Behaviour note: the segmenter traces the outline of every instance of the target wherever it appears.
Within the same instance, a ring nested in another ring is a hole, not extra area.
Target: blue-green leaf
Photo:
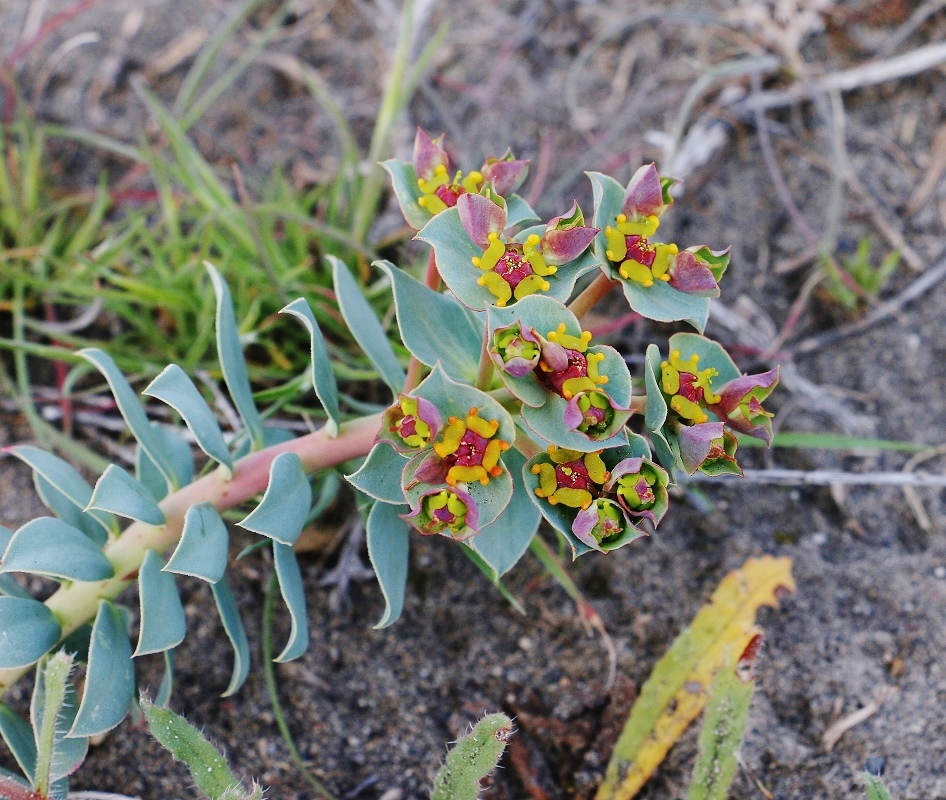
[[[381,163],[382,167],[388,172],[392,180],[392,187],[403,215],[408,224],[417,231],[421,229],[431,220],[431,213],[419,205],[417,201],[421,196],[417,182],[417,177],[412,163],[391,159]]]
[[[161,446],[135,392],[119,370],[110,356],[98,348],[87,348],[77,352],[98,370],[108,382],[119,410],[139,444],[147,453],[166,481],[171,492],[177,489],[185,482],[176,474],[170,456]]]
[[[401,485],[401,476],[408,459],[395,451],[392,446],[384,442],[378,442],[372,449],[361,467],[354,473],[345,477],[351,484],[366,494],[378,500],[389,503],[398,504],[406,502]]]
[[[166,521],[165,516],[152,495],[145,486],[130,476],[126,471],[112,463],[97,481],[88,508],[103,510],[150,525],[163,525]]]
[[[647,403],[645,410],[645,426],[650,432],[656,456],[662,465],[673,474],[676,468],[682,468],[678,457],[674,452],[663,430],[668,414],[668,406],[660,387],[658,377],[661,371],[661,356],[657,345],[651,344],[647,348],[645,355],[645,364],[644,373]]]
[[[253,450],[258,450],[264,446],[263,424],[253,399],[229,288],[216,268],[208,262],[203,262],[211,278],[217,302],[216,317],[216,332],[218,355],[225,381],[234,404],[250,435]]]
[[[517,194],[512,194],[505,198],[507,206],[507,214],[506,225],[507,229],[516,227],[522,224],[530,222],[539,222],[540,218],[525,199]]]
[[[513,494],[509,504],[494,522],[484,527],[480,535],[473,537],[467,542],[494,572],[494,580],[506,573],[511,567],[515,565],[528,548],[541,520],[540,511],[527,495],[528,490],[523,483],[522,470],[527,459],[516,450],[510,450],[502,458],[512,476]]]
[[[162,371],[143,392],[144,395],[155,397],[175,409],[191,430],[198,444],[207,455],[225,467],[228,475],[232,475],[232,458],[213,413],[191,380],[177,364],[171,364]]]
[[[308,631],[306,605],[301,573],[292,547],[274,541],[273,549],[275,568],[281,593],[290,613],[291,627],[289,638],[285,648],[273,661],[279,662],[291,661],[304,653],[308,646]]]
[[[226,578],[222,578],[211,586],[212,591],[223,626],[234,650],[234,662],[230,682],[222,696],[227,697],[238,691],[245,681],[248,673],[250,662],[249,642],[239,612],[236,602]]]
[[[40,517],[26,524],[14,533],[0,562],[0,573],[13,572],[26,572],[66,580],[91,581],[105,580],[114,576],[113,566],[101,549],[81,531],[54,517]]]
[[[10,596],[30,599],[31,595],[16,582],[12,576],[8,575],[0,575],[0,596]],[[13,533],[4,527],[0,525],[0,559],[8,545]]]
[[[44,478],[41,474],[34,472],[34,485],[38,494],[46,506],[62,521],[80,530],[99,547],[103,547],[109,537],[105,529],[95,518],[92,513],[87,513],[81,510],[69,499]],[[113,519],[112,515],[97,510],[96,514]],[[91,497],[91,487],[89,487],[89,497]],[[116,535],[119,530],[116,523]]]
[[[297,540],[305,524],[312,502],[311,486],[296,453],[286,452],[278,455],[272,462],[268,486],[260,503],[247,517],[237,524],[242,527],[290,546]]]
[[[369,557],[379,582],[385,601],[385,612],[374,628],[384,628],[396,621],[402,612],[407,581],[410,527],[399,515],[409,513],[409,508],[404,505],[395,505],[379,502],[370,510],[366,525],[366,535]]]
[[[301,321],[310,332],[313,388],[329,418],[329,434],[333,437],[337,434],[341,419],[336,379],[320,328],[308,303],[304,298],[299,298],[283,308],[280,313],[289,313]]]
[[[139,571],[138,581],[141,615],[139,637],[134,656],[165,651],[178,645],[186,634],[186,622],[184,612],[173,575],[163,570],[164,562],[156,552],[148,549]]]
[[[32,468],[36,477],[37,489],[47,506],[66,522],[80,528],[101,545],[106,539],[99,539],[100,534],[89,529],[87,517],[91,516],[106,536],[109,531],[117,535],[119,529],[117,522],[111,515],[103,512],[97,512],[86,515],[82,513],[86,507],[92,494],[92,488],[71,465],[59,457],[33,446],[24,445],[11,447],[6,449]],[[66,500],[83,519],[83,524],[77,524],[79,517],[69,512],[62,500]],[[55,491],[50,493],[49,487]]]
[[[4,703],[0,702],[0,735],[15,758],[23,774],[31,780],[35,776],[37,753],[35,741],[32,729],[27,721]]]
[[[153,422],[152,429],[156,440],[166,454],[182,486],[189,484],[194,478],[194,463],[190,445],[174,428]],[[157,502],[168,495],[168,488],[157,466],[143,448],[137,447],[135,455],[135,476]]]
[[[227,564],[229,540],[227,528],[216,509],[209,503],[202,503],[191,507],[186,511],[182,536],[175,550],[164,569],[167,571],[200,578],[210,583],[216,583],[223,575]]]
[[[100,600],[98,610],[93,627],[84,692],[75,722],[68,734],[69,738],[98,735],[116,726],[124,719],[133,700],[135,688],[135,678],[131,646],[126,628],[125,618],[121,611],[109,601]]]
[[[473,382],[477,375],[485,326],[481,320],[467,311],[454,296],[437,293],[387,261],[375,261],[374,265],[383,270],[392,282],[397,317],[403,343],[419,361],[431,367],[439,361],[445,372],[453,379],[464,382]]]
[[[392,349],[387,337],[372,308],[365,298],[345,263],[330,254],[327,258],[332,265],[335,291],[340,311],[353,337],[377,370],[382,380],[388,385],[395,397],[403,386],[406,376]]]

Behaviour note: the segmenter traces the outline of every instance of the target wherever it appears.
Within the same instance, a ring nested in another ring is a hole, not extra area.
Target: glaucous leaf
[[[34,472],[33,477],[36,490],[44,504],[62,521],[80,530],[94,543],[99,547],[103,547],[109,537],[105,528],[95,518],[92,513],[86,513],[51,484],[39,472]],[[95,514],[113,519],[112,515],[97,510]],[[119,531],[116,520],[116,536]],[[91,487],[89,487],[89,497],[91,497]]]
[[[308,303],[304,298],[299,298],[282,309],[280,313],[288,313],[300,320],[309,332],[311,353],[313,388],[329,419],[327,423],[330,435],[336,436],[341,420],[336,379],[320,328]]]
[[[421,196],[417,181],[417,177],[412,163],[391,159],[380,163],[391,177],[393,190],[403,215],[408,224],[416,230],[422,229],[431,218],[431,213],[417,204]]]
[[[60,624],[46,605],[31,598],[0,596],[0,618],[3,626],[0,638],[0,669],[13,669],[28,666],[38,660],[59,640],[61,633]]]
[[[30,726],[24,718],[0,701],[0,736],[14,757],[22,772],[32,780],[35,773],[37,754],[34,736]]]
[[[167,425],[152,422],[154,437],[168,457],[182,486],[190,483],[194,476],[194,462],[190,444],[183,438],[177,430]],[[135,478],[147,488],[152,497],[158,502],[168,495],[168,487],[156,465],[144,449],[138,446],[135,453]]]
[[[0,575],[0,596],[8,596],[26,598],[31,598],[32,596],[16,582],[11,575]],[[1,559],[14,533],[1,525],[0,528],[0,557]]]
[[[178,412],[193,434],[199,446],[208,456],[224,466],[228,475],[232,475],[232,458],[213,412],[204,400],[197,388],[183,370],[177,364],[171,364],[160,373],[143,392],[144,395],[154,397],[164,402]]]
[[[539,222],[540,218],[525,199],[517,194],[511,194],[505,197],[507,205],[507,216],[506,223],[507,229],[511,229],[523,224],[533,222]]]
[[[283,650],[274,660],[280,663],[290,661],[302,655],[308,647],[308,629],[305,597],[300,569],[292,547],[274,541],[273,546],[274,563],[281,594],[290,613],[291,625],[289,638]]]
[[[213,265],[205,261],[204,265],[210,276],[216,298],[216,335],[218,355],[225,382],[238,413],[249,433],[253,450],[261,449],[264,445],[263,423],[255,404],[246,368],[246,364],[229,288],[221,275]]]
[[[164,569],[169,572],[200,578],[210,583],[215,583],[223,577],[227,563],[229,539],[226,525],[214,507],[209,503],[201,503],[190,508],[186,511],[182,536],[175,550]]]
[[[165,516],[152,495],[144,485],[130,476],[124,469],[112,463],[97,481],[88,508],[106,511],[150,525],[163,525],[166,521]]]
[[[525,464],[525,457],[516,450],[510,450],[504,455],[503,459],[510,473],[513,486],[513,494],[507,506],[493,523],[485,526],[480,534],[470,539],[468,543],[494,572],[494,580],[502,576],[515,565],[526,551],[538,527],[541,517],[539,510],[527,497],[528,490],[523,482],[522,469]]]
[[[353,337],[377,370],[381,378],[389,387],[395,396],[403,386],[406,376],[375,313],[365,298],[346,264],[336,257],[330,255],[326,257],[332,265],[334,286],[340,311]]]
[[[68,738],[95,736],[111,729],[122,721],[130,708],[135,693],[135,678],[131,646],[126,629],[125,618],[121,611],[109,601],[100,600],[98,610],[93,627],[84,691],[75,721],[68,734]]]
[[[77,352],[101,373],[108,383],[120,412],[135,438],[154,463],[172,491],[181,487],[185,482],[175,471],[171,458],[162,446],[155,433],[136,394],[108,354],[97,348],[87,348]]]
[[[234,650],[234,662],[229,685],[221,696],[226,697],[238,691],[245,681],[248,674],[250,662],[250,654],[248,638],[240,616],[238,606],[227,581],[225,577],[210,585],[218,611],[226,633]]]
[[[237,524],[242,527],[290,546],[295,543],[302,531],[312,503],[311,486],[296,453],[286,452],[278,455],[272,462],[268,486],[260,503],[247,517]]]
[[[63,515],[63,504],[58,501],[62,498],[66,500],[81,513],[87,506],[92,494],[92,488],[73,466],[62,459],[39,448],[27,445],[12,446],[5,449],[30,466],[38,477],[56,491],[55,495],[45,490],[46,486],[37,482],[37,487],[50,509],[67,522],[81,528],[100,544],[104,542],[97,533],[93,536],[85,524],[77,525],[75,519],[66,519]],[[119,529],[117,522],[111,515],[103,512],[94,512],[84,516],[91,516],[101,528],[103,533],[117,534]]]
[[[408,506],[376,502],[367,517],[366,535],[369,557],[377,577],[385,602],[385,610],[381,618],[374,627],[378,629],[387,627],[398,619],[402,611],[404,602],[408,568],[410,526],[399,515],[408,513]]]
[[[113,566],[101,549],[81,531],[54,517],[40,517],[27,523],[15,532],[0,560],[0,573],[25,572],[63,580],[94,581],[105,580],[114,576]]]
[[[418,360],[431,367],[439,361],[445,372],[454,380],[473,383],[477,374],[481,352],[484,329],[482,321],[472,314],[453,296],[437,293],[387,261],[375,261],[375,265],[387,274],[392,283],[399,330],[405,345]]]
[[[361,467],[354,473],[345,477],[351,484],[374,499],[393,504],[405,503],[404,493],[401,487],[401,476],[408,459],[400,454],[391,446],[384,442],[378,442],[369,453]]]
[[[178,645],[186,636],[186,619],[173,575],[164,570],[164,562],[156,552],[149,549],[146,553],[138,575],[140,610],[140,628],[138,641],[134,656],[165,651]]]

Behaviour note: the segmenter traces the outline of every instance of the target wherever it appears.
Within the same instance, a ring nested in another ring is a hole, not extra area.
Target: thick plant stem
[[[332,439],[324,428],[302,437],[252,453],[236,462],[232,478],[227,480],[223,471],[219,469],[187,485],[167,497],[159,504],[166,520],[162,527],[134,522],[117,538],[107,544],[104,552],[114,567],[115,577],[99,582],[75,582],[61,587],[45,601],[62,627],[62,637],[67,636],[95,617],[100,599],[113,599],[133,582],[148,550],[163,552],[176,544],[182,533],[186,510],[200,502],[210,502],[219,512],[236,507],[264,490],[268,484],[270,467],[276,456],[286,452],[297,453],[306,472],[314,472],[368,453],[380,428],[381,414],[376,414],[343,424],[337,436]],[[0,697],[30,668],[0,669]]]
[[[569,304],[568,309],[580,319],[611,291],[620,282],[602,274],[597,277]]]
[[[425,274],[425,284],[431,289],[435,291],[440,291],[441,277],[436,262],[434,250],[432,248],[428,257],[428,262]]]

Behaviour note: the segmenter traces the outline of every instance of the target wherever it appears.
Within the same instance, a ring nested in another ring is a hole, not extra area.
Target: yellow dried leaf
[[[595,800],[629,800],[634,797],[689,725],[703,710],[715,673],[729,651],[741,653],[752,638],[759,632],[754,623],[757,610],[762,605],[776,605],[779,591],[795,591],[790,559],[764,556],[750,560],[724,578],[708,603],[696,615],[688,628],[679,635],[643,686],[615,748]]]

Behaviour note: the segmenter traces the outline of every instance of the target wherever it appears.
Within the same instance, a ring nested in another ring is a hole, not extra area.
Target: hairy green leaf
[[[480,781],[491,773],[497,765],[512,731],[512,720],[502,712],[486,716],[475,725],[471,732],[461,737],[449,752],[443,765],[435,778],[431,800],[475,800],[479,797]]]
[[[38,791],[44,794],[51,785],[74,772],[85,759],[89,743],[87,738],[65,739],[65,733],[73,725],[77,710],[75,691],[68,677],[74,661],[63,649],[44,661],[42,669],[38,669],[30,710],[31,719],[37,746],[37,768],[33,783]]]

